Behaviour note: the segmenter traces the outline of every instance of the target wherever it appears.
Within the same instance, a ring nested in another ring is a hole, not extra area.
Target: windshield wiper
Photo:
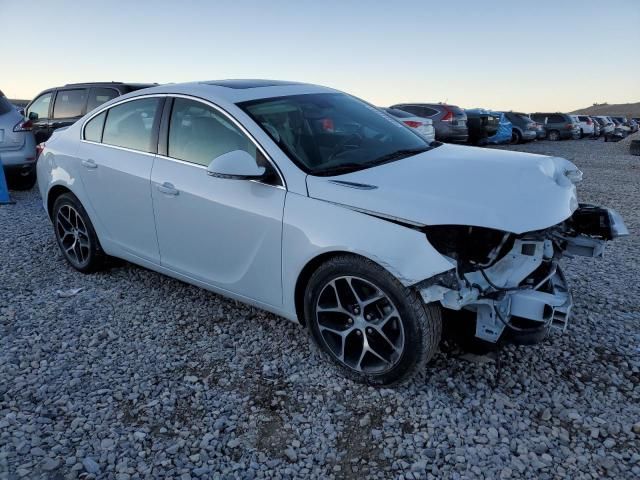
[[[433,147],[427,146],[423,147],[408,149],[402,149],[382,156],[373,161],[367,163],[370,165],[372,164],[376,165],[381,164],[395,160],[397,160],[421,153],[429,150]]]
[[[324,176],[329,176],[347,173],[363,168],[367,165],[363,163],[357,163],[353,162],[351,163],[346,163],[334,166],[316,170],[312,172],[313,175]]]
[[[329,176],[343,174],[372,167],[427,151],[434,147],[427,146],[408,149],[401,149],[373,160],[367,162],[359,163],[351,162],[321,169],[312,172],[313,175],[322,176]]]

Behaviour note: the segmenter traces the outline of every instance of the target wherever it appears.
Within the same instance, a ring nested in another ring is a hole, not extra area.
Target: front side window
[[[86,102],[87,96],[87,89],[74,89],[72,90],[60,90],[57,94],[54,105],[53,118],[57,119],[68,118],[72,118],[81,116],[83,108]]]
[[[424,139],[376,108],[348,95],[339,93],[324,93],[320,94],[307,94],[256,100],[238,104],[303,171],[315,175],[334,175],[359,170],[414,155],[432,148]]]
[[[84,132],[84,136],[85,140],[96,142],[102,142],[102,137],[103,129],[107,113],[106,111],[105,111],[90,120],[85,126]]]
[[[102,143],[147,152],[152,152],[156,149],[152,148],[153,126],[160,102],[160,98],[145,98],[127,102],[113,107],[108,110],[107,117],[105,122]]]
[[[35,119],[47,119],[49,114],[49,108],[52,96],[51,92],[42,95],[35,100],[30,106],[26,112],[27,116],[35,116]]]
[[[254,157],[258,163],[263,163],[252,141],[231,122],[213,108],[196,101],[180,98],[175,98],[169,126],[168,151],[168,156],[174,158],[204,166],[208,166],[214,158],[234,150],[245,150]]]
[[[91,88],[87,104],[87,112],[91,111],[100,105],[120,95],[117,90],[109,88]]]

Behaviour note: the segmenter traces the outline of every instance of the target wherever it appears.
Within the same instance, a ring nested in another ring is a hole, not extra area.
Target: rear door
[[[50,115],[53,98],[55,94],[55,91],[51,91],[42,94],[29,104],[24,115],[32,121],[32,128],[35,138],[36,144],[46,141],[50,135]]]
[[[113,244],[127,253],[144,260],[159,264],[159,255],[152,204],[150,180],[157,144],[157,135],[161,109],[164,101],[163,97],[144,97],[134,99],[118,104],[95,116],[85,124],[82,141],[77,154],[81,163],[81,179],[105,237]]]
[[[88,88],[71,88],[67,89],[59,89],[55,97],[50,125],[51,133],[56,129],[71,125],[81,117],[86,111],[86,106],[88,94]]]

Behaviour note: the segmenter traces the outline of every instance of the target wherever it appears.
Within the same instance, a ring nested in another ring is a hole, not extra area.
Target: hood
[[[415,156],[352,173],[331,177],[307,176],[307,189],[310,197],[343,205],[370,213],[421,225],[463,225],[487,227],[517,234],[547,228],[568,218],[578,206],[574,181],[579,181],[581,173],[573,163],[561,158],[500,150],[450,145],[446,144]]]

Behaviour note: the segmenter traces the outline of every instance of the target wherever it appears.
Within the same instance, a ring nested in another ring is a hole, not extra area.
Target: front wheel
[[[305,319],[315,342],[340,369],[345,375],[358,382],[376,385],[386,385],[401,382],[408,379],[423,368],[436,352],[440,341],[442,327],[439,307],[433,305],[425,306],[417,292],[404,286],[386,270],[373,262],[361,257],[347,255],[333,258],[319,267],[310,279],[305,294]]]
[[[64,257],[74,268],[83,273],[88,273],[98,270],[103,266],[105,257],[101,249],[97,236],[87,213],[76,196],[70,193],[66,193],[61,195],[55,200],[52,213],[52,219],[57,242]]]

